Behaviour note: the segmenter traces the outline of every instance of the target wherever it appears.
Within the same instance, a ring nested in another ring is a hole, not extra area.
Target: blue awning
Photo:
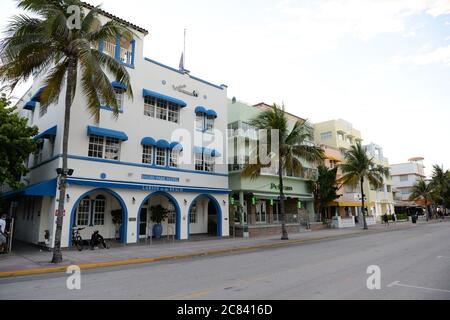
[[[186,107],[187,106],[186,102],[183,101],[175,98],[158,93],[150,90],[144,89],[143,90],[143,97],[153,97],[159,99],[168,101],[178,105],[182,108]]]
[[[58,180],[55,179],[51,180],[32,185],[20,190],[6,193],[3,197],[8,198],[19,196],[45,196],[54,197],[56,196],[57,186],[57,181]]]
[[[53,138],[56,136],[57,132],[57,126],[55,126],[51,128],[34,137],[33,140],[37,140]]]
[[[181,151],[183,150],[183,146],[178,142],[172,142],[170,145],[170,149],[172,150]]]
[[[122,141],[127,141],[128,137],[125,133],[121,131],[117,131],[109,129],[101,128],[92,126],[88,126],[87,129],[87,134],[90,135],[95,135],[105,137],[114,138],[118,139]]]
[[[156,143],[156,147],[163,149],[170,149],[170,143],[168,141],[164,140],[160,140]]]
[[[127,86],[122,83],[118,81],[114,81],[110,84],[115,88],[121,89],[125,91],[127,90]]]
[[[208,110],[206,113],[207,116],[212,118],[216,118],[218,117],[217,113],[213,110]]]
[[[205,107],[201,106],[197,106],[195,110],[195,113],[198,114],[207,114],[207,111]]]
[[[40,96],[44,90],[45,88],[46,87],[42,87],[32,96],[31,101],[38,102],[40,102]]]
[[[146,137],[141,140],[141,145],[146,146],[156,146],[156,140],[151,137]]]
[[[194,151],[197,154],[201,154],[208,155],[214,157],[220,157],[221,155],[222,154],[218,151],[214,149],[210,149],[202,147],[196,147],[195,146]]]
[[[32,111],[36,108],[37,104],[35,101],[30,101],[28,102],[27,102],[23,108],[26,110],[28,110]]]

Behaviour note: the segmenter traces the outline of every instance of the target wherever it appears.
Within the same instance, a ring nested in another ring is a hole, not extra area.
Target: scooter
[[[102,245],[104,249],[108,249],[110,248],[109,246],[103,237],[99,233],[99,231],[95,231],[92,236],[90,242],[91,251],[95,249],[95,247]]]

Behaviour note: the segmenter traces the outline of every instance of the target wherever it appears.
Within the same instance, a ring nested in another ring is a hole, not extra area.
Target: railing
[[[116,45],[110,42],[104,42],[103,50],[103,54],[104,53],[114,58],[115,56]]]

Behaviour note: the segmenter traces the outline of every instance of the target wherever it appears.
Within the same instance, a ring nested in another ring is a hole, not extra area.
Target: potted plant
[[[111,211],[112,219],[113,224],[115,225],[115,234],[117,240],[117,235],[119,235],[119,238],[122,233],[121,230],[123,222],[122,219],[122,209],[118,209],[120,210],[115,210]]]
[[[161,205],[156,205],[158,206],[153,206],[150,208],[151,212],[151,221],[156,224],[154,224],[153,229],[153,235],[154,235],[156,239],[160,239],[162,235],[163,231],[163,228],[161,224],[168,216],[169,210],[168,210]]]

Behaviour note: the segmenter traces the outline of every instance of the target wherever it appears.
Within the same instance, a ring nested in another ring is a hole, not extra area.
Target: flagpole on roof
[[[185,62],[186,54],[186,27],[184,30],[184,41],[183,56],[183,63],[184,67],[186,66]]]

